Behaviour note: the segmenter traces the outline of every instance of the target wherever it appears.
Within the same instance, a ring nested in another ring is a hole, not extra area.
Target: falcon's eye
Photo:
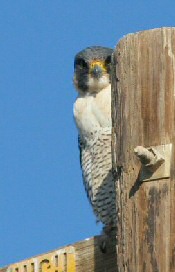
[[[80,66],[82,68],[88,68],[88,65],[84,59],[80,58],[76,60],[75,65],[76,67],[77,65]]]
[[[112,64],[111,63],[111,56],[108,56],[105,61],[106,65]]]

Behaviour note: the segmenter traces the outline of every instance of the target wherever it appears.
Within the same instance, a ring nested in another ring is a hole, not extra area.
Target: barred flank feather
[[[84,183],[88,197],[92,206],[97,219],[101,221],[105,225],[111,225],[115,224],[116,218],[116,211],[115,204],[116,206],[115,195],[115,185],[113,176],[112,171],[111,148],[111,128],[102,128],[99,130],[92,133],[90,137],[83,138],[81,135],[79,139],[80,143],[80,158],[83,176]]]

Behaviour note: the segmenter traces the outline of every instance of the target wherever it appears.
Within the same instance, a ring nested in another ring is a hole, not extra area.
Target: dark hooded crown
[[[111,56],[113,52],[113,49],[105,47],[99,46],[91,46],[93,47],[88,47],[76,54],[74,61],[74,66],[77,82],[77,86],[82,92],[86,92],[88,89],[89,71],[89,67],[90,63],[94,60],[104,61],[106,64],[107,69],[107,73],[110,73],[110,70]]]
[[[93,47],[88,47],[85,49],[81,51],[77,54],[76,54],[74,62],[74,67],[76,68],[77,61],[78,63],[81,59],[87,62],[89,62],[93,60],[94,59],[104,60],[111,56],[113,52],[113,49],[105,47],[97,46],[91,46]]]

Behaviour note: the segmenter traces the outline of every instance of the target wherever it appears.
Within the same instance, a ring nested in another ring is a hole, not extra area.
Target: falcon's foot
[[[102,235],[100,236],[99,245],[100,249],[102,253],[107,253],[107,250],[109,246],[109,244],[113,242],[116,238],[116,228],[114,226],[110,225],[103,227]]]

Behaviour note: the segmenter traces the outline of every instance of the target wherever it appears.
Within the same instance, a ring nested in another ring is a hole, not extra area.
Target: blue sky
[[[66,1],[56,0],[45,1],[37,0],[0,0],[0,151],[0,267],[75,242],[100,233],[101,226],[95,224],[95,219],[85,194],[82,182],[77,144],[77,132],[73,121],[72,108],[76,97],[76,93],[72,84],[74,55],[85,47],[92,45],[100,45],[114,47],[120,38],[128,33],[165,26],[175,26],[174,16],[175,4],[174,0],[170,1],[124,1],[104,0],[98,1],[70,0]]]

